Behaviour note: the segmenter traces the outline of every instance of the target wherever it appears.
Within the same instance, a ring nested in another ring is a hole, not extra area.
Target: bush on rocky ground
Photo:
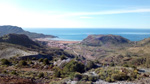
[[[10,65],[10,61],[7,59],[1,59],[1,64],[4,65]]]

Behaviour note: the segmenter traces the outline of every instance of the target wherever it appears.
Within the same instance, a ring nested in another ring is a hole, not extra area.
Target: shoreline
[[[35,40],[48,42],[53,42],[51,41],[55,42],[68,44],[76,43],[80,43],[82,41],[69,40],[62,40],[60,39],[56,40],[58,39],[54,39],[52,38],[53,39],[49,38],[36,38]]]
[[[52,40],[48,38],[38,38],[34,40],[45,42],[46,42],[46,46],[54,48],[58,48],[66,50],[71,50],[73,49],[69,47],[69,45],[76,44],[80,43],[82,41],[71,41],[57,40]]]

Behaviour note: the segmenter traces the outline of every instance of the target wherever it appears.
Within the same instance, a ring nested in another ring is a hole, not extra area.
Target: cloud
[[[131,9],[133,10],[129,9],[131,10],[110,10],[106,11],[92,12],[64,12],[58,13],[57,11],[57,14],[52,15],[53,17],[58,18],[71,17],[75,17],[73,16],[77,17],[76,16],[83,19],[83,18],[86,19],[84,18],[89,19],[94,18],[90,16],[99,15],[107,15],[120,14],[135,13],[146,13],[150,12],[150,9]]]
[[[106,14],[117,14],[130,13],[137,13],[150,12],[150,9],[137,9],[133,10],[122,10],[110,11],[106,11],[94,13],[92,14],[96,14],[100,15],[103,14],[101,15]]]
[[[67,16],[76,16],[89,15],[105,15],[114,14],[118,14],[131,13],[139,13],[150,12],[150,9],[136,9],[132,10],[110,10],[106,11],[94,12],[80,12],[68,13],[60,15],[58,15],[63,17],[64,15],[64,17]]]

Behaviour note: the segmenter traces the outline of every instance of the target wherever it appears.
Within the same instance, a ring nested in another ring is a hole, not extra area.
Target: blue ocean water
[[[45,34],[50,35],[58,36],[60,38],[56,38],[56,40],[69,40],[80,41],[87,37],[88,35],[95,34],[106,34],[104,35],[108,34],[119,35],[124,37],[132,41],[136,41],[143,40],[145,38],[149,38],[150,36],[150,29],[110,29],[94,28],[24,28],[24,30],[32,32],[41,33]]]

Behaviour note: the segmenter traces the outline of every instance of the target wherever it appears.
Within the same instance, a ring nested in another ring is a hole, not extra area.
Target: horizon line
[[[68,27],[70,28],[66,27],[22,27],[20,28],[29,29],[43,29],[41,28],[46,29],[56,29],[54,28],[59,29],[93,29],[91,28],[96,29],[150,29],[150,28],[128,28],[130,27],[124,28],[126,27],[119,28],[115,27],[117,28],[113,27],[80,27],[82,28],[78,27]]]

